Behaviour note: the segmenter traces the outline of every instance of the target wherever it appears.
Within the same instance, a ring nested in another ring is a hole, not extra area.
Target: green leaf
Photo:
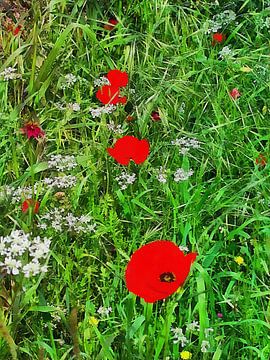
[[[140,316],[136,319],[135,320],[129,330],[129,336],[131,339],[143,323],[145,321],[145,317],[142,315]]]

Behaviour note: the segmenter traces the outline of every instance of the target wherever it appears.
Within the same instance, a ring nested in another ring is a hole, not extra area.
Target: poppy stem
[[[152,315],[153,303],[145,303],[144,310],[144,315],[146,320],[145,321],[144,334],[147,334],[148,330],[148,327],[151,320]]]
[[[146,357],[147,359],[151,359],[153,358],[152,354],[153,348],[151,340],[150,342],[150,337],[149,332],[148,330],[152,315],[153,305],[153,303],[146,303],[145,301],[144,308],[145,323],[144,330],[144,335],[146,335],[145,339],[146,345]]]

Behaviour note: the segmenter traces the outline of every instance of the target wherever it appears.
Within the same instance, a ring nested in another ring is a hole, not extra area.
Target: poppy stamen
[[[165,282],[170,283],[175,281],[176,279],[175,275],[171,272],[165,272],[160,275],[160,280],[161,282]]]

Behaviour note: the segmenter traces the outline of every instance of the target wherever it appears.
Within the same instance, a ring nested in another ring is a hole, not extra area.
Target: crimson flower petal
[[[127,289],[133,293],[143,298],[147,302],[153,303],[158,300],[164,299],[174,293],[185,281],[189,273],[191,264],[195,261],[197,254],[195,253],[191,253],[185,256],[183,252],[173,242],[164,240],[158,240],[143,246],[134,252],[127,266],[125,274]]]
[[[33,209],[34,214],[38,213],[39,207],[39,202],[32,199],[26,199],[22,204],[22,212],[25,213],[28,211],[29,207],[32,207]]]
[[[147,140],[140,140],[133,136],[124,136],[116,141],[113,148],[107,148],[107,152],[119,163],[122,165],[128,165],[131,159],[137,164],[144,162],[147,158],[149,154],[149,144]]]
[[[96,95],[97,99],[101,101],[104,104],[114,104],[120,103],[125,104],[127,100],[127,98],[125,97],[120,97],[119,95],[119,91],[120,91],[118,87],[109,85],[104,85],[97,91]]]
[[[117,70],[110,70],[107,75],[108,80],[109,80],[111,85],[117,87],[123,87],[127,86],[128,82],[128,74],[119,70],[115,69]]]

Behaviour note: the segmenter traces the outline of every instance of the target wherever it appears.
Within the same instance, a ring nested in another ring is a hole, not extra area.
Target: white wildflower
[[[184,137],[180,137],[182,138],[177,138],[176,140],[172,140],[170,144],[175,145],[179,147],[179,152],[184,155],[192,148],[200,148],[200,143],[197,139]]]
[[[230,46],[224,46],[220,52],[219,53],[219,58],[223,60],[224,59],[232,58],[236,55],[235,54],[233,50],[231,50]]]
[[[41,222],[37,225],[40,229],[44,227],[44,223],[46,225],[45,228],[48,228],[49,226],[56,231],[60,232],[65,231],[73,231],[77,233],[83,232],[84,233],[95,232],[96,224],[91,224],[92,218],[87,215],[83,215],[79,217],[76,216],[72,213],[65,213],[64,209],[60,208],[54,208],[40,218]]]
[[[68,175],[64,175],[66,176],[62,176],[51,178],[45,178],[42,182],[50,189],[55,187],[58,188],[68,188],[73,186],[76,184],[77,180],[76,176]]]
[[[210,347],[210,345],[209,341],[203,340],[201,346],[201,352],[202,352],[204,353],[208,351]]]
[[[63,88],[61,89],[65,89],[67,87],[71,87],[76,83],[77,79],[78,78],[74,75],[70,73],[66,75],[65,74],[64,80],[61,87]]]
[[[94,80],[94,86],[98,87],[106,85],[111,85],[109,79],[104,76],[101,77]]]
[[[22,75],[17,73],[15,68],[11,67],[7,67],[9,68],[4,69],[4,71],[0,73],[0,77],[4,77],[3,78],[5,81],[17,79],[22,77]]]
[[[126,189],[129,184],[133,184],[134,183],[136,179],[136,175],[135,173],[129,174],[124,171],[120,175],[116,177],[116,180],[120,186],[120,189],[124,190],[125,189]]]
[[[230,10],[225,10],[225,11],[221,13],[214,16],[213,19],[209,20],[205,25],[204,28],[206,29],[205,32],[206,34],[218,32],[221,28],[229,24],[235,20],[236,19],[236,15],[234,11]]]
[[[189,331],[198,331],[200,330],[200,326],[198,322],[199,321],[194,321],[191,323],[186,325],[186,330]]]
[[[40,273],[47,271],[47,266],[41,263],[39,259],[46,259],[49,253],[50,249],[50,245],[51,241],[46,238],[42,239],[39,237],[34,237],[31,241],[30,234],[25,233],[21,230],[13,230],[10,235],[3,237],[2,235],[0,238],[0,267],[7,271],[8,274],[19,275],[17,274],[23,273],[27,277],[34,276]]]
[[[114,133],[117,134],[123,134],[124,132],[124,130],[123,130],[121,125],[117,125],[112,121],[110,121],[109,124],[107,124],[108,129]]]
[[[111,113],[116,110],[116,106],[112,104],[110,104],[108,105],[94,109],[90,109],[90,112],[93,118],[99,117],[103,114],[107,114]]]
[[[2,266],[7,272],[9,274],[18,275],[19,273],[19,271],[22,265],[21,261],[10,257],[6,257],[4,260],[4,263],[0,262],[0,267]]]
[[[178,110],[180,114],[184,114],[186,105],[184,102],[182,102]]]
[[[180,168],[176,170],[174,174],[174,181],[177,182],[186,180],[191,176],[192,176],[194,172],[192,171],[194,170],[185,171],[184,169]]]
[[[189,250],[187,246],[179,246],[179,249],[184,252],[189,252]]]
[[[78,111],[80,111],[80,105],[77,103],[68,103],[67,105],[67,109],[77,112]]]
[[[185,345],[189,342],[186,337],[183,333],[183,330],[180,328],[171,328],[171,330],[174,334],[174,338],[173,343],[176,344],[176,343],[181,342],[181,347],[187,346]]]
[[[167,181],[167,176],[165,167],[161,166],[159,169],[159,171],[157,175],[157,180],[162,183],[166,183]]]
[[[112,309],[111,307],[105,308],[107,307],[102,307],[102,306],[97,310],[97,314],[98,313],[102,316],[108,316],[111,311],[112,313]]]
[[[55,155],[53,155],[55,154],[51,155],[49,160],[48,161],[48,168],[56,168],[56,170],[60,171],[71,170],[77,166],[77,163],[75,157],[72,155],[68,155],[64,156],[59,154]]]
[[[208,337],[211,331],[212,332],[215,330],[212,328],[207,328],[204,330],[205,336],[207,339]]]

